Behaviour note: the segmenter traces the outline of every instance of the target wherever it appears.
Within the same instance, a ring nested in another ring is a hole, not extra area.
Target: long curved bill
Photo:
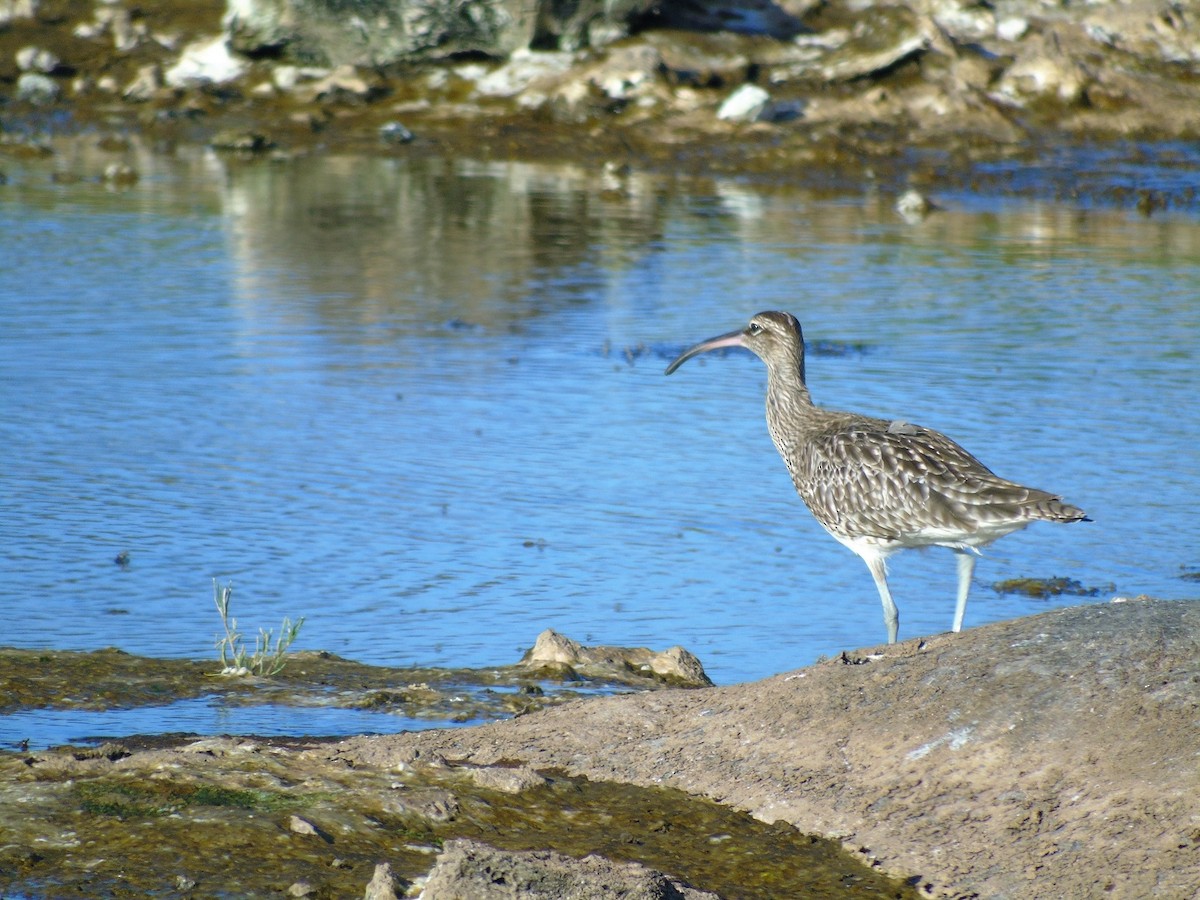
[[[701,342],[688,349],[669,364],[665,371],[665,375],[670,375],[680,366],[689,359],[699,354],[723,347],[745,346],[745,335],[744,330],[736,330]]]

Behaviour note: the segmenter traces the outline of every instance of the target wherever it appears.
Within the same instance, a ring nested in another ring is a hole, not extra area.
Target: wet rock
[[[995,89],[993,96],[1020,108],[1039,101],[1048,101],[1065,105],[1074,105],[1080,102],[1091,79],[1084,67],[1062,48],[1059,39],[1054,33],[1030,39],[1024,42],[1017,60],[1005,71]]]
[[[34,46],[26,46],[18,51],[15,58],[18,69],[22,72],[39,72],[45,74],[51,74],[60,67],[60,60],[55,54],[48,50]]]
[[[742,83],[751,75],[755,68],[778,60],[781,55],[786,58],[795,52],[794,45],[786,45],[728,33],[699,34],[677,31],[662,31],[639,34],[639,41],[657,51],[661,59],[661,65],[671,83],[684,86],[706,88],[728,88]]]
[[[921,221],[932,212],[940,208],[916,189],[908,189],[897,201],[895,207],[897,211],[905,220],[911,224]]]
[[[415,139],[413,132],[400,122],[396,121],[389,121],[380,126],[378,132],[381,140],[390,144],[402,144],[409,143]]]
[[[0,0],[0,29],[15,21],[34,18],[36,14],[38,5],[37,0]]]
[[[1027,19],[1017,16],[1009,16],[996,22],[996,37],[1005,42],[1015,42],[1022,38],[1029,30],[1029,23]]]
[[[267,136],[258,132],[227,131],[216,134],[209,144],[215,149],[251,154],[257,154],[266,152],[275,146],[273,141]]]
[[[6,26],[13,20],[33,18],[37,9],[37,0],[0,0],[0,27]]]
[[[75,37],[84,40],[99,40],[110,34],[114,49],[121,54],[128,53],[138,46],[147,33],[144,23],[135,21],[126,7],[117,5],[101,3],[96,6],[92,21],[77,23],[72,32]]]
[[[117,187],[128,187],[138,182],[139,176],[138,172],[131,166],[125,163],[110,163],[105,169],[102,177],[104,182]],[[127,568],[129,564],[129,553],[122,553],[113,561],[122,568]]]
[[[722,103],[717,112],[717,118],[726,121],[744,121],[748,122],[757,121],[768,107],[771,98],[767,91],[755,85],[749,84],[744,84],[735,91]]]
[[[521,50],[513,53],[505,63],[477,80],[474,87],[481,95],[493,97],[514,97],[528,90],[533,83],[551,78],[556,80],[569,70],[575,60],[573,54],[558,52],[541,52]],[[538,106],[546,94],[542,90],[532,100],[528,97],[522,98],[522,106]]]
[[[297,88],[295,92],[298,98],[308,101],[347,102],[354,103],[365,102],[386,91],[380,79],[374,76],[365,75],[353,65],[341,65],[310,83]]]
[[[666,96],[659,74],[663,61],[655,48],[641,44],[611,48],[587,64],[574,67],[552,83],[534,84],[541,96],[528,91],[521,98],[522,105],[530,105],[542,96],[547,97],[549,106],[559,120],[570,121],[617,112],[625,109],[632,104],[641,109],[647,109],[665,102]]]
[[[464,5],[429,2],[376,3],[350,12],[341,4],[319,0],[230,0],[226,20],[234,49],[249,54],[279,53],[294,61],[330,65],[382,66],[413,58],[444,58],[463,53],[483,53],[501,58],[531,42],[536,23],[533,11],[518,2]]]
[[[376,865],[371,880],[367,885],[364,895],[364,900],[397,900],[404,889],[402,883],[395,875],[390,864],[385,861]]]
[[[579,643],[548,628],[538,635],[533,648],[526,653],[522,659],[523,664],[534,666],[553,664],[573,665],[581,661],[585,653],[585,648]]]
[[[606,646],[587,647],[548,628],[538,636],[534,646],[522,657],[521,665],[529,669],[558,671],[564,668],[593,676],[611,675],[622,670],[651,674],[682,686],[708,686],[712,683],[695,657],[681,647],[675,647],[661,653],[642,648],[625,648]]]
[[[993,589],[1000,593],[1015,593],[1040,599],[1064,595],[1087,596],[1099,596],[1102,590],[1094,587],[1086,587],[1076,580],[1064,577],[1054,577],[1052,578],[1015,578],[993,583]],[[1104,590],[1112,591],[1114,586],[1108,585]]]
[[[318,838],[326,843],[333,843],[332,836],[309,820],[296,814],[289,817],[289,829],[296,834],[312,836]]]
[[[515,794],[546,783],[546,779],[531,768],[526,766],[509,767],[489,766],[487,767],[469,767],[463,770],[477,786],[506,793]]]
[[[126,85],[122,92],[122,98],[132,102],[145,102],[155,98],[164,87],[161,67],[156,63],[139,67],[133,80]]]
[[[802,100],[775,101],[767,91],[753,84],[744,84],[724,101],[718,109],[716,115],[719,120],[738,122],[784,122],[800,117],[803,113],[805,105]]]
[[[741,0],[737,3],[726,0],[699,0],[699,2],[659,4],[652,8],[642,21],[642,26],[703,32],[724,31],[743,34],[768,36],[786,41],[806,29],[799,17],[816,6],[816,2],[777,3],[772,0]]]
[[[15,97],[18,101],[25,102],[38,106],[45,106],[54,103],[59,97],[61,93],[60,87],[53,79],[46,75],[38,72],[23,72],[17,80]]]
[[[978,0],[920,0],[911,4],[914,10],[929,17],[941,31],[956,41],[964,43],[984,39],[992,36],[996,29],[996,19],[991,3]]]
[[[638,900],[720,900],[717,894],[693,889],[661,873],[637,864],[615,862],[596,856],[575,859],[552,851],[515,852],[498,850],[480,842],[461,839],[447,842],[424,886],[422,900],[455,900],[466,897],[476,900],[538,900],[593,900],[598,897],[617,897]]]
[[[846,41],[829,54],[817,60],[816,70],[825,81],[848,81],[882,73],[927,50],[931,40],[929,33],[912,11],[904,7],[885,7],[874,9],[871,15],[863,18],[855,24]]]
[[[387,814],[407,817],[414,816],[433,822],[448,822],[456,818],[460,810],[459,800],[451,791],[438,788],[426,788],[410,790],[400,785],[382,799],[381,807]]]
[[[699,660],[684,648],[676,646],[653,656],[648,663],[650,670],[656,675],[672,683],[686,685],[708,685],[712,683],[704,671]]]
[[[165,83],[172,87],[192,87],[209,84],[221,84],[238,79],[245,73],[248,67],[247,62],[231,55],[224,35],[192,42],[185,47],[178,62],[166,70],[163,76]]]

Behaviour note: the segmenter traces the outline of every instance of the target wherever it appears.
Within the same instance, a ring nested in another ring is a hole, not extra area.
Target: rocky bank
[[[647,1],[518,4],[515,0],[379,0],[350,4],[329,0],[171,0],[139,5],[122,0],[0,0],[0,119],[8,146],[45,148],[44,135],[85,128],[118,135],[134,129],[152,136],[164,150],[179,141],[201,141],[241,152],[284,154],[336,148],[392,153],[590,159],[601,165],[721,172],[833,183],[842,177],[903,187],[912,182],[975,184],[977,162],[1002,158],[1042,160],[1067,143],[1190,140],[1200,134],[1200,34],[1195,11],[1185,4],[1148,0],[1076,2],[941,0],[798,0],[661,4]],[[1172,187],[1125,187],[1120,197],[1148,209],[1194,204],[1195,190],[1185,181]]]

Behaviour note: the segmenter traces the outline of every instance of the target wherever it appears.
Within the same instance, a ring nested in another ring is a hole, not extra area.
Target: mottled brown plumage
[[[768,366],[766,416],[771,436],[790,473],[797,492],[822,526],[866,561],[880,594],[890,642],[896,642],[899,616],[886,581],[886,557],[900,549],[933,546],[946,546],[957,553],[959,584],[953,631],[961,630],[977,549],[1036,520],[1071,522],[1087,519],[1083,511],[1062,501],[1061,497],[1000,478],[955,442],[939,432],[906,423],[823,409],[813,404],[805,381],[803,336],[799,322],[787,312],[766,312],[755,315],[746,328],[699,343],[681,354],[665,371],[670,374],[690,357],[719,347],[742,346],[757,354]]]

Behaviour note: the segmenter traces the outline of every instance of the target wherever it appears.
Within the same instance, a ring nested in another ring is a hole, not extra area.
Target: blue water
[[[50,709],[25,710],[0,717],[0,750],[36,750],[65,745],[96,745],[138,733],[155,734],[181,733],[251,735],[309,736],[386,733],[443,727],[448,723],[369,711],[329,707],[299,707],[270,704],[241,705],[228,703],[217,697],[204,697],[178,701],[164,706],[133,709],[92,710]]]
[[[104,167],[86,149],[12,167],[0,195],[0,645],[216,658],[212,578],[235,584],[234,612],[246,633],[305,615],[298,646],[385,665],[489,666],[514,662],[547,626],[588,643],[690,648],[719,684],[759,678],[885,638],[877,595],[864,564],[822,532],[795,496],[762,422],[763,366],[744,353],[693,360],[667,379],[663,367],[685,345],[739,326],[759,309],[789,309],[802,319],[810,342],[832,342],[848,352],[810,357],[809,384],[818,402],[945,430],[1002,475],[1057,492],[1088,511],[1094,523],[1034,526],[987,549],[978,569],[966,626],[1117,596],[1197,597],[1200,531],[1194,509],[1199,473],[1200,226],[1194,219],[952,195],[938,198],[948,209],[917,225],[905,224],[885,195],[826,197],[729,181],[683,181],[635,175],[615,186],[583,168],[327,157],[281,163],[227,161],[200,151],[136,159],[144,178],[128,192],[49,180],[55,166],[87,175]],[[904,638],[947,630],[953,610],[954,564],[948,551],[895,556],[890,571]],[[1039,601],[991,590],[1001,578],[1069,576],[1098,594]]]

